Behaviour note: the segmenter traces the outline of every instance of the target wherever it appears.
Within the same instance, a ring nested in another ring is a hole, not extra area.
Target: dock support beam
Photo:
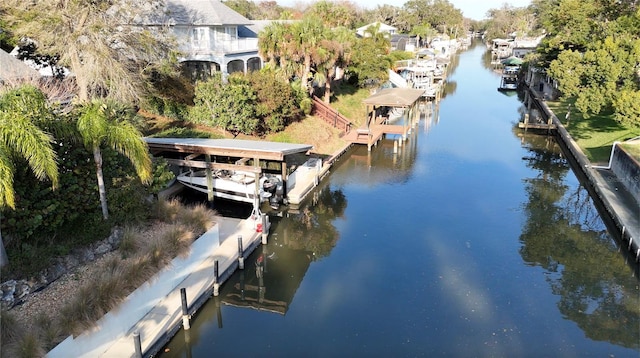
[[[207,186],[207,190],[208,200],[209,202],[213,202],[214,198],[213,187],[213,182],[212,171],[210,166],[211,160],[211,155],[207,154],[205,154],[205,159],[207,166],[206,170]]]

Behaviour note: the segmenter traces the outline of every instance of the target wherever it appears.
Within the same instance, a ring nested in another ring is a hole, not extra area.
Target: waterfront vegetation
[[[174,258],[187,252],[192,242],[215,224],[215,212],[202,205],[185,206],[176,200],[167,201],[158,200],[151,209],[152,213],[145,225],[125,226],[118,250],[80,274],[90,278],[83,281],[88,283],[80,287],[68,287],[75,290],[69,301],[51,305],[51,309],[41,313],[37,318],[26,327],[17,322],[10,312],[0,311],[1,327],[1,356],[40,357],[69,335],[77,335],[94,326],[98,319],[118,305],[121,301],[165,266]]]

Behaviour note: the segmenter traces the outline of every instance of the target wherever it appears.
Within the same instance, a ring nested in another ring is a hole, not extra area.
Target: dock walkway
[[[158,352],[182,326],[181,288],[185,288],[190,315],[194,313],[213,293],[215,285],[214,265],[217,259],[219,271],[218,285],[223,283],[238,267],[239,260],[238,237],[242,237],[244,258],[261,243],[262,233],[256,232],[256,220],[250,219],[245,220],[222,217],[218,217],[216,225],[193,243],[188,256],[176,258],[163,270],[127,297],[121,304],[98,321],[96,327],[76,337],[70,336],[47,354],[49,358],[85,357],[89,358],[102,357],[136,357],[135,333],[139,334],[142,356],[149,356]]]

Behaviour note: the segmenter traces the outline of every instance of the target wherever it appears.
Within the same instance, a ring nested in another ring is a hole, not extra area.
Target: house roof
[[[238,33],[239,37],[258,37],[259,33],[265,29],[268,26],[274,23],[286,24],[298,22],[300,20],[252,20],[250,25],[240,28],[238,28]]]
[[[368,28],[379,24],[380,25],[379,30],[381,32],[386,32],[394,30],[397,30],[397,28],[380,22],[375,22],[361,27],[357,29],[357,32],[363,32]]]
[[[145,137],[144,139],[152,151],[167,151],[199,153],[240,157],[255,157],[263,159],[279,160],[283,160],[284,156],[299,153],[303,153],[313,148],[313,145],[274,142],[233,139],[213,139],[191,138],[161,138]]]
[[[167,0],[165,13],[144,21],[145,25],[165,25],[182,26],[195,25],[199,26],[232,25],[248,25],[252,23],[251,21],[225,5],[220,0]]]
[[[409,88],[386,88],[372,95],[363,101],[366,105],[397,107],[408,107],[412,105],[424,94],[424,90]]]
[[[35,70],[13,56],[2,50],[0,50],[0,83],[5,82],[28,79],[39,78],[40,74]]]

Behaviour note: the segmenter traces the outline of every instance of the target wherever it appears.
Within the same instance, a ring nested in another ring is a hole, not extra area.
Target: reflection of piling
[[[214,300],[216,310],[216,314],[217,318],[218,328],[223,328],[223,324],[221,308],[220,300],[217,296]]]
[[[244,271],[241,271],[240,274],[239,280],[239,284],[241,296],[241,301],[244,301],[245,299],[245,275]]]
[[[191,342],[190,331],[188,330],[184,330],[184,336],[186,348],[186,356],[187,358],[191,358],[192,356]]]

